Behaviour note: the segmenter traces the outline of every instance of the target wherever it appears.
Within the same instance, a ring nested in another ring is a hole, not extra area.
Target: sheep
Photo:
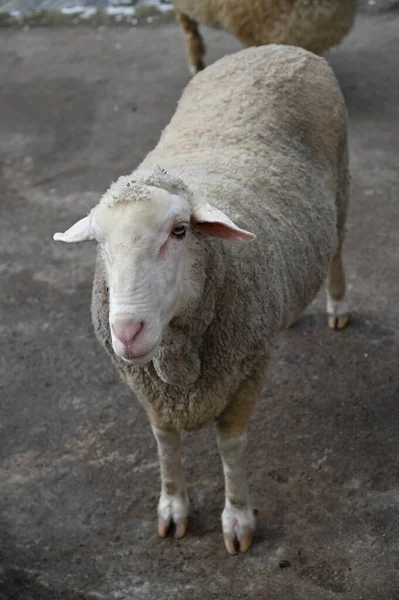
[[[288,46],[271,45],[247,49],[223,58],[194,77],[184,91],[174,115],[157,144],[133,173],[114,182],[90,213],[65,232],[54,234],[54,239],[66,242],[97,240],[97,258],[92,297],[92,319],[97,338],[110,355],[120,374],[146,409],[158,447],[161,475],[161,490],[158,508],[158,533],[162,537],[174,526],[177,539],[187,532],[189,501],[180,455],[180,430],[195,430],[214,422],[225,479],[225,505],[222,514],[222,527],[226,550],[231,554],[249,549],[256,526],[243,463],[248,421],[262,387],[276,336],[306,308],[328,277],[328,325],[341,330],[348,322],[344,274],[341,256],[349,194],[346,110],[340,90],[327,61],[302,49]]]
[[[204,68],[203,57],[205,53],[205,46],[198,29],[198,22],[209,26],[223,29],[237,37],[246,46],[255,46],[273,43],[300,46],[319,55],[332,46],[338,45],[351,29],[355,19],[357,0],[172,0],[176,16],[184,31],[186,47],[190,70],[193,74]]]

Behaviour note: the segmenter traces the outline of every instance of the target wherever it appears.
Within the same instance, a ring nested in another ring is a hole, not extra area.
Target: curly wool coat
[[[97,337],[110,353],[121,375],[143,403],[153,424],[160,428],[196,429],[219,417],[241,388],[251,389],[254,396],[261,387],[274,339],[313,299],[326,277],[332,256],[342,238],[348,203],[348,169],[346,112],[341,92],[330,67],[325,60],[299,48],[272,45],[244,50],[220,60],[191,80],[183,94],[171,122],[164,130],[158,144],[129,178],[122,178],[111,190],[113,195],[124,194],[124,180],[136,181],[138,185],[156,185],[174,193],[186,194],[190,203],[209,201],[224,212],[238,225],[256,234],[256,240],[246,245],[235,245],[197,232],[190,237],[191,269],[189,277],[197,292],[165,330],[161,345],[154,359],[145,366],[134,366],[117,357],[112,350],[108,319],[108,295],[106,273],[99,252],[93,288],[92,317]]]
[[[357,0],[173,0],[174,8],[194,21],[225,30],[237,37],[246,46],[270,44],[272,43],[299,46],[312,52],[320,54],[332,46],[339,44],[352,28],[356,14]]]

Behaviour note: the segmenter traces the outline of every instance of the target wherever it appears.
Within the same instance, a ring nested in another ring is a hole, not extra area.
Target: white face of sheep
[[[79,221],[64,233],[56,233],[53,239],[66,242],[76,242],[95,239],[101,247],[108,278],[109,300],[109,322],[114,352],[127,361],[142,365],[150,361],[154,356],[161,341],[164,329],[183,306],[186,298],[195,282],[186,280],[188,263],[196,258],[189,255],[189,241],[195,229],[212,236],[234,241],[245,242],[253,239],[254,235],[237,227],[225,214],[209,204],[199,204],[195,209],[183,198],[156,187],[146,186],[147,196],[140,201],[119,202],[111,206],[100,202],[88,216]]]

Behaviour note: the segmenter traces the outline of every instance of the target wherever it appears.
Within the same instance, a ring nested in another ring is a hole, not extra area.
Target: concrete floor
[[[248,464],[250,484],[259,515],[254,546],[247,554],[229,558],[223,546],[219,520],[223,504],[223,479],[212,427],[184,437],[184,462],[191,487],[192,515],[187,538],[160,540],[154,532],[159,485],[156,447],[143,410],[116,377],[92,333],[89,310],[94,247],[90,244],[67,247],[52,242],[52,232],[61,231],[93,206],[112,179],[133,169],[156,141],[188,79],[181,33],[175,24],[135,29],[40,29],[28,31],[1,31],[0,46],[1,275],[0,306],[1,351],[0,356],[0,600],[180,600],[231,599],[272,600],[397,600],[399,596],[399,213],[398,209],[399,93],[399,13],[389,12],[375,17],[360,15],[354,30],[341,47],[328,54],[345,94],[349,110],[353,198],[346,248],[346,261],[353,319],[350,327],[341,334],[327,331],[321,295],[294,327],[282,335],[264,391],[251,424]],[[208,62],[240,46],[223,33],[207,32]]]
[[[53,10],[60,10],[64,8],[79,7],[95,7],[112,6],[113,8],[130,6],[139,7],[145,6],[160,7],[162,12],[172,7],[171,0],[0,0],[0,12],[9,12],[17,10],[23,13],[30,12]],[[391,10],[399,5],[398,0],[357,0],[359,10],[370,14],[374,14]]]

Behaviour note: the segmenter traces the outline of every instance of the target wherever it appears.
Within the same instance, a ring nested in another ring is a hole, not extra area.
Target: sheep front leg
[[[246,446],[248,420],[260,390],[263,377],[255,377],[244,383],[227,408],[217,421],[217,439],[219,450],[222,460],[225,483],[225,505],[222,515],[222,524],[225,547],[229,554],[236,554],[236,544],[241,552],[246,552],[252,543],[255,527],[254,511],[250,503],[244,460],[244,453]]]
[[[158,532],[161,537],[165,537],[171,524],[175,525],[175,537],[180,538],[184,536],[186,532],[188,523],[189,502],[184,474],[181,462],[180,439],[180,433],[175,430],[166,430],[158,429],[153,424],[152,429],[157,442],[161,473],[161,493],[158,505]]]
[[[246,443],[246,431],[239,434],[230,434],[219,428],[217,435],[219,450],[221,455],[225,480],[225,506],[222,515],[222,524],[225,547],[229,554],[236,554],[236,540],[241,552],[246,552],[251,545],[255,526],[255,521],[253,510],[250,506],[245,471],[242,459]]]

